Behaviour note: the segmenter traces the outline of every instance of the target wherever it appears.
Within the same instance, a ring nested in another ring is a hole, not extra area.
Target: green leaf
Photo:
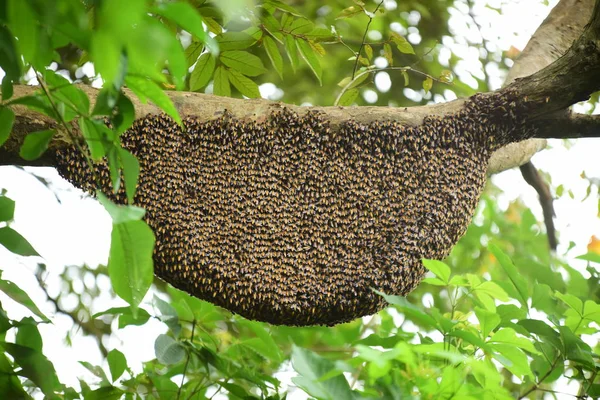
[[[148,79],[134,76],[128,76],[126,79],[126,84],[140,99],[140,101],[145,102],[145,98],[147,97],[167,114],[176,122],[181,126],[182,122],[178,112],[169,96],[154,82]]]
[[[215,58],[209,53],[204,53],[198,60],[191,74],[190,79],[190,90],[197,91],[206,85],[210,80],[212,76],[215,69]]]
[[[114,382],[121,377],[127,367],[127,361],[124,355],[118,349],[112,349],[107,355],[107,359],[109,366],[110,371],[112,380]]]
[[[480,325],[481,333],[484,338],[488,336],[493,329],[494,329],[499,325],[501,321],[501,317],[495,313],[479,307],[475,307],[475,313],[479,321]]]
[[[530,319],[519,320],[518,324],[526,329],[529,333],[537,335],[544,343],[549,343],[553,346],[558,350],[562,349],[562,344],[559,333],[543,321]]]
[[[383,47],[384,53],[384,57],[387,61],[389,65],[389,66],[393,66],[393,55],[391,46],[389,43],[385,43]]]
[[[30,317],[26,317],[19,322],[18,326],[18,330],[16,336],[16,344],[23,346],[28,347],[41,353],[43,344],[41,336],[37,327],[37,323]]]
[[[533,354],[540,354],[535,348],[532,342],[525,338],[517,336],[515,331],[511,328],[502,328],[493,335],[489,341],[491,343],[499,343],[503,344],[512,345],[525,350]]]
[[[267,72],[260,58],[245,51],[233,50],[221,53],[220,59],[223,64],[247,76],[257,76]]]
[[[145,309],[138,308],[135,317],[132,313],[131,307],[115,307],[95,314],[91,317],[94,319],[104,315],[118,315],[118,328],[121,329],[127,326],[131,325],[140,326],[145,324],[149,320],[151,316]]]
[[[14,90],[12,81],[10,76],[9,75],[5,75],[1,83],[0,88],[2,95],[2,100],[6,101],[10,99],[13,95]]]
[[[109,87],[119,88],[119,73],[122,67],[122,59],[121,55],[122,47],[121,43],[115,40],[113,36],[108,32],[104,30],[100,30],[92,36],[91,47],[91,54],[96,72],[100,74],[105,82],[105,87]]]
[[[353,399],[354,397],[346,378],[342,375],[336,375],[326,380],[319,379],[335,368],[334,363],[308,350],[293,346],[291,359],[293,368],[302,376],[291,379],[292,381],[310,395],[322,399],[330,399],[334,400],[341,399]]]
[[[0,106],[0,146],[2,146],[10,136],[12,129],[15,117],[14,112],[10,109],[6,107]]]
[[[565,303],[567,305],[578,313],[578,315],[583,316],[583,307],[584,305],[582,301],[577,297],[571,294],[563,294],[557,291],[556,293],[555,291],[555,297],[559,299]]]
[[[111,236],[111,245],[108,266],[108,270],[112,285],[116,294],[130,304],[134,313],[151,285],[153,278],[153,268],[152,255],[155,241],[153,232],[144,221],[131,221],[114,224]]]
[[[45,322],[51,322],[39,309],[31,299],[28,294],[19,287],[14,283],[0,278],[0,290],[9,297],[18,303],[29,309],[33,313],[40,318]],[[0,277],[1,275],[1,269],[0,271]]]
[[[24,237],[10,227],[6,226],[0,228],[0,245],[4,246],[10,251],[16,254],[23,256],[40,256],[37,252],[29,243]]]
[[[429,77],[428,77],[423,81],[422,86],[426,93],[430,91],[432,87],[433,83],[433,80]]]
[[[220,96],[231,96],[231,91],[228,76],[228,72],[223,66],[219,66],[216,70],[213,83],[213,94]]]
[[[55,132],[52,130],[46,130],[42,131],[31,133],[26,136],[20,150],[20,157],[24,159],[29,161],[34,160],[40,157],[46,150]]]
[[[233,50],[243,50],[248,48],[256,43],[257,39],[243,32],[225,32],[215,37],[219,46],[220,51],[223,52]]]
[[[133,204],[135,194],[137,186],[139,174],[140,174],[140,166],[139,162],[135,156],[125,149],[121,148],[118,148],[124,178],[124,182],[127,196],[129,204]]]
[[[424,266],[430,271],[434,273],[440,279],[447,284],[449,283],[451,272],[451,270],[449,266],[442,262],[437,260],[433,260],[423,259],[422,261]]]
[[[511,259],[499,248],[493,244],[489,244],[488,248],[499,262],[502,267],[516,289],[518,294],[517,300],[520,302],[523,307],[528,308],[527,302],[529,297],[528,289],[526,280],[523,277],[517,270]]]
[[[120,134],[124,132],[131,127],[135,119],[135,110],[133,104],[129,98],[124,94],[120,93],[116,104],[116,108],[117,112],[112,119],[112,123],[114,131]]]
[[[153,8],[152,11],[159,15],[171,20],[203,42],[207,41],[207,35],[203,28],[203,20],[197,10],[189,4],[185,2],[180,1],[178,2],[174,2],[162,3],[158,6]]]
[[[313,31],[314,27],[314,25],[312,22],[305,18],[299,18],[295,20],[294,20],[289,29],[289,33],[293,34],[294,35],[303,35]]]
[[[295,38],[291,35],[284,35],[284,44],[293,72],[295,73],[299,65],[298,50],[295,42]]]
[[[10,81],[17,82],[21,75],[21,55],[16,50],[14,34],[8,30],[5,26],[0,25],[0,49],[0,68],[5,71],[6,75],[3,81],[2,87],[3,95],[3,99],[6,100],[5,93],[5,88],[8,84],[4,83]]]
[[[193,40],[191,44],[186,48],[184,52],[186,59],[187,63],[187,67],[189,68],[196,63],[204,48],[204,44],[198,41]]]
[[[391,40],[395,43],[398,49],[401,53],[408,54],[415,54],[414,50],[411,44],[402,36],[394,32],[392,32],[391,36]]]
[[[113,193],[118,193],[120,186],[121,181],[120,166],[117,147],[113,145],[108,148],[106,155],[108,163],[110,177],[113,190]]]
[[[263,39],[263,44],[270,60],[273,66],[282,80],[283,78],[283,59],[276,43],[271,37],[265,36]]]
[[[506,293],[500,286],[493,282],[489,281],[485,281],[479,285],[472,288],[476,291],[482,292],[496,299],[503,301],[507,301],[510,299]]]
[[[305,61],[309,66],[317,78],[320,84],[322,84],[321,78],[322,74],[322,68],[320,62],[316,53],[310,45],[308,41],[300,39],[295,41],[299,51]]]
[[[14,367],[8,359],[3,353],[0,353],[0,391],[6,399],[28,399],[28,395],[23,388],[18,376],[14,372]]]
[[[10,22],[10,27],[12,32],[18,39],[17,45],[27,62],[35,62],[40,42],[40,32],[38,24],[39,19],[34,10],[28,1],[18,0],[10,0],[8,3],[8,15]]]
[[[13,357],[15,361],[21,368],[19,374],[31,380],[34,384],[40,388],[43,393],[52,398],[55,390],[60,385],[53,365],[42,353],[31,348],[12,343],[3,342],[0,346]]]
[[[336,105],[339,106],[348,106],[352,105],[358,96],[360,90],[356,89],[349,89],[351,90],[346,90],[342,96],[339,99]]]
[[[153,304],[159,312],[157,316],[160,320],[166,324],[177,337],[181,330],[181,326],[179,322],[179,317],[176,309],[172,305],[165,301],[154,295]]]
[[[81,117],[79,120],[79,126],[89,148],[92,159],[96,161],[100,160],[105,154],[105,148],[103,142],[103,136],[101,131],[97,127],[95,122],[87,118]]]
[[[157,338],[155,342],[154,348],[156,357],[162,364],[168,365],[175,364],[179,362],[184,358],[186,353],[184,347],[178,342],[171,337],[165,334],[160,334]]]
[[[425,327],[430,327],[438,329],[442,330],[441,329],[434,318],[418,308],[409,302],[404,297],[392,295],[387,295],[378,291],[374,291],[383,297],[389,304],[397,306],[408,317],[412,320]]]
[[[255,82],[238,72],[234,70],[228,70],[228,76],[229,82],[243,95],[250,98],[261,98],[258,86]]]
[[[0,194],[0,221],[9,221],[13,220],[14,216],[15,205],[15,201],[5,196]]]
[[[518,348],[513,346],[500,343],[491,345],[496,352],[492,356],[514,375],[520,378],[527,375],[532,380],[534,379],[533,374],[530,368],[529,361],[525,353]]]
[[[117,400],[121,399],[124,393],[123,390],[113,386],[105,386],[90,392],[85,395],[85,400]]]

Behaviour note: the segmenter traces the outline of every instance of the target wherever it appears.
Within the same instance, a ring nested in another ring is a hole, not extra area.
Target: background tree
[[[550,252],[532,213],[515,203],[507,214],[495,204],[493,186],[484,196],[478,218],[446,263],[428,262],[433,276],[407,299],[387,297],[394,307],[371,318],[329,328],[276,327],[245,320],[156,282],[156,292],[169,294],[141,303],[136,291],[146,292],[152,276],[146,265],[137,265],[144,278],[124,285],[123,275],[132,267],[113,259],[111,278],[115,292],[133,306],[98,310],[73,285],[87,271],[97,278],[107,272],[106,268],[79,267],[61,277],[79,300],[76,310],[64,310],[62,299],[47,295],[59,312],[68,314],[83,333],[96,337],[109,368],[84,364],[98,379],[76,390],[64,386],[43,354],[38,325],[49,320],[14,282],[0,280],[0,290],[30,309],[32,317],[15,320],[8,312],[0,315],[4,354],[0,358],[0,392],[14,399],[42,393],[49,397],[82,398],[202,398],[221,395],[231,398],[279,398],[285,395],[280,373],[295,369],[293,383],[314,398],[398,398],[414,396],[434,398],[515,398],[561,389],[552,382],[570,380],[579,383],[579,396],[598,396],[596,351],[581,339],[594,343],[600,318],[598,303],[598,274],[593,264],[588,267],[589,279]],[[3,70],[0,138],[6,140],[3,164],[15,163],[15,148],[21,160],[47,164],[42,154],[46,146],[73,139],[81,130],[88,147],[81,147],[93,160],[106,155],[114,171],[121,169],[129,188],[137,163],[120,150],[117,133],[149,109],[124,95],[124,84],[140,99],[149,99],[176,120],[191,108],[209,108],[208,99],[182,104],[167,89],[206,91],[228,96],[260,97],[259,83],[268,95],[293,104],[413,106],[488,90],[495,78],[485,72],[511,64],[506,54],[478,36],[478,3],[463,2],[335,3],[306,2],[292,5],[275,1],[253,4],[240,3],[115,1],[85,2],[63,0],[52,2],[18,1],[0,2],[0,66]],[[559,56],[546,48],[565,50],[578,35],[592,10],[592,2],[576,4],[589,12],[567,13],[572,4],[565,0],[545,25],[545,32],[527,53],[543,61],[525,63],[530,74]],[[111,326],[144,325],[151,317],[163,321],[170,330],[155,339],[156,360],[146,363],[142,371],[133,371],[120,350],[107,348],[101,338],[111,334]],[[451,48],[452,38],[447,17],[460,11],[471,28],[473,49],[479,47],[481,69],[469,72]],[[38,254],[10,225],[15,205],[6,194],[0,198],[1,215],[0,242],[9,250],[24,257]],[[261,107],[263,103],[212,98],[222,107],[237,110]],[[100,93],[72,85],[79,81],[103,83]],[[41,87],[37,92],[13,84],[37,80]],[[111,116],[114,132],[106,128],[95,117]],[[47,272],[41,263],[36,275],[43,289]],[[582,256],[591,263],[600,261],[595,253]],[[425,294],[435,306],[421,307]],[[136,208],[127,208],[128,219],[138,215]],[[480,247],[492,237],[497,246]],[[524,214],[518,222],[510,215],[515,212]],[[21,144],[23,134],[38,130]],[[93,64],[94,74],[83,73]],[[568,24],[571,34],[560,30]]]

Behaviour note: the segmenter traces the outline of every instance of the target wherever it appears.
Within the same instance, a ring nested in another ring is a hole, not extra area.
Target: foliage
[[[583,254],[589,278],[550,253],[531,212],[516,202],[506,213],[498,208],[491,188],[482,200],[475,222],[445,262],[423,260],[432,275],[407,298],[383,295],[392,306],[375,316],[334,327],[301,328],[272,326],[243,319],[158,282],[152,302],[141,301],[152,282],[153,233],[142,220],[144,210],[131,205],[115,205],[102,192],[96,195],[114,220],[108,268],[91,269],[95,276],[109,274],[115,294],[129,303],[131,307],[114,307],[91,316],[91,326],[77,320],[77,314],[90,311],[81,297],[73,318],[87,334],[108,335],[114,319],[119,329],[146,325],[152,318],[161,321],[169,331],[157,335],[154,348],[155,358],[138,371],[117,347],[105,352],[105,365],[82,364],[97,379],[93,382],[82,380],[78,389],[65,386],[44,353],[39,326],[50,322],[22,288],[0,276],[0,291],[32,312],[31,316],[16,320],[0,307],[0,394],[9,399],[36,397],[75,399],[164,398],[198,399],[217,396],[234,399],[282,399],[298,389],[317,399],[481,398],[504,399],[532,397],[561,388],[556,383],[577,382],[581,396],[600,397],[597,348],[585,343],[600,326],[598,253]],[[7,140],[15,117],[10,105],[22,105],[55,119],[60,129],[29,134],[20,151],[24,160],[42,156],[54,134],[65,135],[78,145],[90,164],[106,157],[115,186],[124,185],[129,199],[133,198],[139,171],[138,161],[120,146],[119,135],[134,122],[134,108],[123,92],[124,85],[143,101],[150,100],[177,121],[182,120],[165,90],[204,91],[226,96],[259,97],[262,83],[276,83],[287,102],[337,105],[368,104],[366,91],[376,92],[379,104],[406,105],[422,103],[449,90],[462,97],[474,90],[452,76],[460,58],[452,56],[447,66],[435,58],[445,46],[436,42],[449,33],[447,20],[454,1],[429,2],[403,1],[388,9],[381,3],[303,2],[295,7],[278,0],[266,0],[251,4],[243,2],[112,0],[0,0],[0,67],[4,72],[0,110],[0,144]],[[39,253],[11,226],[16,205],[4,192],[0,196],[0,244],[16,255],[35,258]],[[13,85],[26,82],[31,75],[41,87],[35,96],[13,98]],[[102,88],[94,105],[76,83],[102,82]],[[382,90],[373,83],[374,75],[388,73],[395,91]],[[413,99],[398,94],[405,86],[420,94]],[[409,30],[420,34],[419,44],[406,40]],[[85,65],[95,68],[91,77],[81,73]],[[72,277],[64,275],[69,293],[73,292]],[[75,122],[85,140],[76,141]],[[479,79],[479,90],[487,90],[485,79]],[[380,39],[372,39],[367,32],[378,32]],[[496,56],[485,52],[484,63]],[[290,383],[284,378],[294,370]]]

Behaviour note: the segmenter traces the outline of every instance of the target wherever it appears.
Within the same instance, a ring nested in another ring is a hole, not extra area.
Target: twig
[[[188,350],[186,361],[184,367],[180,386],[179,386],[177,394],[177,400],[181,399],[180,398],[182,388],[184,384],[185,377],[189,363],[191,357],[189,352]],[[192,342],[194,337],[195,329],[196,325],[196,321],[195,318],[192,322],[191,338],[190,342]]]
[[[59,303],[59,299],[51,296],[50,295],[47,290],[42,275],[42,270],[40,267],[35,274],[37,282],[49,301],[54,305],[56,312],[67,316],[71,319],[73,323],[81,329],[85,335],[93,336],[97,340],[98,347],[104,358],[106,358],[108,354],[108,349],[102,344],[102,339],[105,334],[110,334],[110,326],[101,321],[95,321],[91,320],[88,322],[81,321],[76,311],[71,312],[63,309]],[[98,323],[102,324],[99,328],[96,324]]]
[[[543,382],[553,371],[559,359],[557,356],[553,362],[551,366],[547,372],[538,380],[538,382],[533,385],[520,396],[519,395],[518,400],[520,400],[524,398],[530,394],[532,392],[539,389],[539,387]]]
[[[365,41],[370,25],[371,24],[374,17],[369,16],[369,20],[365,29],[359,50],[356,54],[355,64],[354,64],[352,76],[352,80],[354,80],[356,72],[358,68],[358,64],[360,56],[361,53],[365,45]],[[375,9],[372,14],[375,15],[385,0],[381,0],[380,2]]]

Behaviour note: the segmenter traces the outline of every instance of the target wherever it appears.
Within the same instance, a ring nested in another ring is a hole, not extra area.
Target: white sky
[[[61,291],[59,275],[63,272],[65,265],[96,265],[107,261],[110,237],[111,220],[96,201],[84,195],[59,177],[52,168],[30,169],[50,182],[51,192],[29,173],[13,167],[0,167],[0,188],[6,188],[10,197],[17,201],[14,228],[24,235],[41,254],[44,259],[18,258],[0,247],[0,265],[4,278],[15,282],[28,293],[44,313],[52,319],[53,324],[39,326],[44,340],[44,353],[54,364],[63,383],[77,387],[78,376],[92,383],[96,379],[77,362],[87,361],[95,365],[103,363],[94,339],[76,333],[72,335],[73,347],[67,347],[64,342],[65,333],[73,327],[70,319],[54,312],[54,307],[48,303],[33,274],[37,261],[47,264],[48,276],[46,282],[49,293],[54,297]],[[583,170],[590,177],[600,177],[600,164],[596,161],[600,152],[600,139],[578,140],[568,151],[558,140],[551,143],[552,148],[536,155],[533,160],[535,165],[550,174],[555,187],[561,184],[574,192],[575,200],[564,196],[556,201],[556,227],[560,234],[559,254],[563,254],[570,240],[578,244],[566,258],[574,265],[583,265],[572,257],[585,253],[587,243],[592,235],[600,236],[600,220],[598,216],[598,196],[594,194],[582,202],[588,184],[579,177]],[[500,16],[482,5],[475,8],[485,36],[501,49],[506,50],[512,46],[521,50],[550,8],[532,0],[513,1],[506,4],[500,1],[489,0],[490,5],[503,8]],[[117,348],[125,354],[134,371],[140,372],[142,361],[154,358],[153,344],[157,335],[167,330],[162,323],[151,321],[143,327],[129,327],[119,331],[114,325],[113,334],[106,345],[107,349]],[[494,176],[493,181],[505,191],[497,200],[505,208],[509,201],[521,197],[541,221],[542,215],[535,191],[523,181],[517,168]],[[442,42],[454,53],[466,58],[459,77],[468,82],[470,73],[476,74],[479,67],[478,53],[468,49],[464,40],[456,39]],[[455,35],[473,37],[479,35],[472,25],[465,24],[464,13],[452,11],[453,27]],[[30,315],[28,311],[0,293],[0,299],[12,319]],[[93,300],[93,312],[126,304],[106,294]],[[97,282],[105,294],[109,290],[108,278]],[[500,74],[493,79],[494,86],[499,86],[504,78]],[[74,307],[74,299],[65,299],[64,308]],[[297,391],[288,398],[303,398]],[[263,88],[267,92],[275,90],[273,85]]]

